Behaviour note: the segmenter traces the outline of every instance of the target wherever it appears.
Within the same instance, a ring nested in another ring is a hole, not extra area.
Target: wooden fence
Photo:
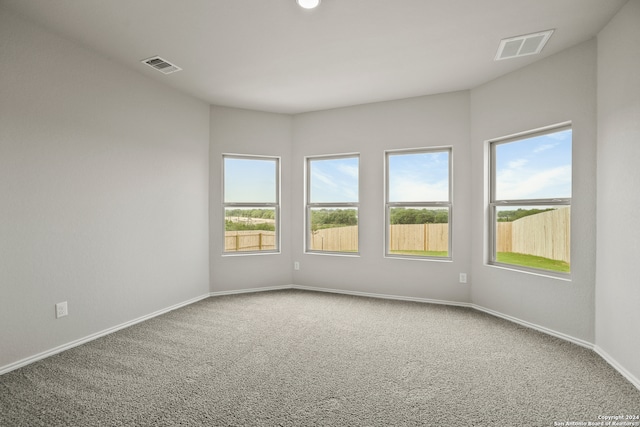
[[[414,224],[390,225],[391,251],[448,251],[448,224]],[[358,252],[358,226],[353,226],[322,229],[312,233],[310,249],[320,251],[347,252]]]
[[[496,252],[512,252],[539,256],[551,259],[570,262],[570,206],[521,218],[512,222],[497,222]]]
[[[570,262],[570,206],[525,217],[512,222],[498,222],[496,240],[497,252],[514,252]],[[390,226],[390,251],[447,251],[449,226],[445,224],[396,224]],[[311,234],[310,250],[338,252],[358,252],[358,226],[349,226],[318,230]],[[271,231],[254,230],[250,231],[225,231],[225,252],[275,250],[275,232]]]
[[[225,231],[225,243],[224,252],[231,252],[254,251],[269,250],[276,250],[275,239],[275,231],[251,230],[246,231]]]
[[[448,251],[448,242],[449,224],[398,224],[390,225],[390,251]]]
[[[345,227],[341,227],[322,229],[311,233],[311,240],[309,249],[319,251],[346,252],[358,252],[358,226],[347,226]]]

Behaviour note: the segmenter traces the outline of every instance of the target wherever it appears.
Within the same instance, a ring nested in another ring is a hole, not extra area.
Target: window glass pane
[[[225,237],[224,252],[252,251],[273,251],[277,249],[276,244],[276,208],[271,208],[257,207],[253,208],[249,207],[237,208],[228,206],[225,210]]]
[[[388,157],[388,168],[389,202],[444,202],[449,201],[449,151],[444,151],[432,152],[401,154],[393,154]]]
[[[449,208],[444,208],[393,207],[389,209],[389,254],[435,257],[448,257],[449,239]]]
[[[311,231],[310,235],[309,250],[317,251],[340,252],[358,252],[358,212],[357,208],[310,208]]]
[[[538,199],[571,198],[571,169],[572,133],[571,129],[561,131],[505,143],[495,143],[495,191],[494,200],[515,200]]]
[[[253,159],[226,157],[224,159],[224,203],[277,203],[277,160],[273,159]]]
[[[358,157],[347,157],[345,158],[323,159],[316,159],[309,161],[309,177],[310,181],[309,192],[309,203],[357,203],[359,198],[358,191]]]
[[[524,267],[548,270],[558,272],[570,272],[570,206],[557,207],[540,205],[536,206],[511,206],[506,207],[502,206],[496,208],[495,216],[496,220],[495,228],[496,232],[495,241],[496,262]]]

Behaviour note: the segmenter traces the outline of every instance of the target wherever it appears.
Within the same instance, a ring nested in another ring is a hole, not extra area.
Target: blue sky
[[[496,200],[502,200],[509,199],[513,200],[522,199],[571,198],[571,170],[572,130],[567,130],[507,143],[501,143],[496,146]]]
[[[272,203],[276,202],[276,160],[270,159],[242,159],[225,157],[224,163],[224,203]]]
[[[571,198],[571,167],[572,133],[569,129],[553,133],[496,145],[496,200],[506,200],[556,198]],[[436,202],[449,200],[449,154],[446,150],[440,152],[393,154],[389,155],[389,202]],[[225,162],[225,202],[270,203],[276,201],[276,161],[272,159],[243,159],[226,157]],[[310,199],[311,203],[358,202],[359,157],[315,159],[310,162]]]
[[[359,161],[359,157],[347,157],[349,158],[326,159],[315,159],[310,162],[310,203],[316,203],[349,202],[358,202],[359,198],[358,191]]]
[[[449,201],[449,154],[446,150],[439,152],[396,154],[389,155],[389,202],[436,202]]]

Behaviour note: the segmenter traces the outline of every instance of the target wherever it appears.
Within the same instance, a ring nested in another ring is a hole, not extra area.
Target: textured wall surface
[[[640,256],[640,228],[637,223],[640,210],[640,169],[637,164],[640,158],[640,57],[638,50],[640,39],[640,0],[631,0],[598,36],[598,226],[597,230],[598,248],[596,296],[596,345],[614,359],[636,378],[636,385],[640,388],[640,343],[638,332],[640,328],[640,290],[637,267]]]
[[[460,302],[469,302],[469,284],[458,284],[459,272],[467,272],[470,258],[470,216],[469,91],[406,99],[298,115],[294,117],[294,129],[292,207],[293,259],[300,262],[300,270],[294,272],[294,283],[298,285]],[[453,163],[452,261],[410,260],[384,257],[384,224],[385,150],[436,147],[451,146]],[[360,182],[359,237],[359,256],[336,256],[304,253],[304,160],[306,156],[339,154],[359,153]]]
[[[0,9],[0,308],[0,367],[208,293],[208,106],[127,69]],[[67,300],[70,315],[56,320],[54,305]]]
[[[292,284],[291,237],[291,148],[292,117],[288,115],[268,113],[223,107],[212,106],[210,110],[211,135],[210,164],[210,250],[211,292],[219,292],[287,285]],[[281,177],[281,213],[280,233],[281,248],[279,254],[264,254],[254,255],[232,254],[223,255],[224,235],[224,218],[222,206],[222,154],[264,155],[280,157]]]
[[[473,302],[483,307],[592,343],[594,339],[594,317],[596,196],[594,189],[596,185],[596,41],[591,40],[488,83],[471,91],[471,137],[473,213],[472,217],[473,243],[472,252]],[[571,281],[524,273],[486,265],[488,254],[487,216],[488,140],[569,121],[573,124],[572,180],[573,188],[572,204]]]

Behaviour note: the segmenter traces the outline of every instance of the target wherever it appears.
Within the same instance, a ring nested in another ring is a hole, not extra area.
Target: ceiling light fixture
[[[313,9],[317,7],[320,4],[321,0],[296,0],[296,1],[300,7],[307,9]]]

